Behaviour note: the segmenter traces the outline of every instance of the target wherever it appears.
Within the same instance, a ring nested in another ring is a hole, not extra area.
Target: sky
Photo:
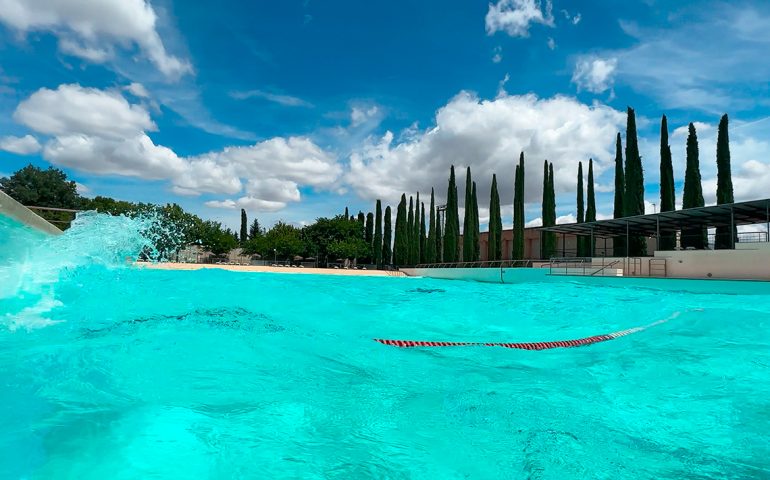
[[[486,223],[492,174],[497,174],[505,225],[511,224],[515,161],[523,150],[526,164],[525,200],[528,226],[540,224],[543,161],[553,161],[559,222],[575,221],[577,162],[594,161],[599,219],[612,215],[615,135],[625,132],[626,107],[636,109],[648,211],[658,204],[660,116],[667,114],[679,204],[683,186],[686,131],[689,121],[697,126],[704,194],[707,204],[716,202],[716,127],[722,114],[729,113],[733,180],[736,200],[770,197],[770,63],[765,60],[770,42],[770,1],[471,0],[371,1],[314,0],[185,2],[178,0],[0,0],[0,177],[29,164],[62,168],[85,196],[105,195],[122,200],[178,204],[199,215],[237,227],[241,207],[266,226],[280,220],[299,225],[349,210],[373,211],[376,198],[395,208],[402,191],[427,201],[434,186],[438,203],[445,201],[450,164],[457,168],[461,200],[467,165],[478,185],[481,223]]]

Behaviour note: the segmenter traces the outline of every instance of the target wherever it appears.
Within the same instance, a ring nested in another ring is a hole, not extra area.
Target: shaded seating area
[[[590,222],[566,224],[540,228],[541,230],[564,236],[571,235],[590,237],[595,242],[604,239],[628,239],[633,236],[642,236],[656,240],[656,251],[661,244],[661,236],[675,234],[678,238],[674,250],[693,249],[681,246],[682,233],[724,227],[735,231],[739,226],[752,225],[762,225],[754,232],[741,232],[735,235],[729,235],[728,246],[734,250],[737,243],[756,243],[769,241],[768,234],[770,230],[770,199],[762,199],[749,201],[680,210]],[[710,241],[705,244],[706,250],[711,248]]]

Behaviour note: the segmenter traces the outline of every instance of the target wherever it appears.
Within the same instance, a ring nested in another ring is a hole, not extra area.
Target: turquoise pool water
[[[0,217],[0,276],[0,478],[114,479],[153,478],[283,478],[500,479],[770,478],[770,287],[745,282],[745,294],[669,292],[665,281],[648,282],[645,288],[618,280],[595,286],[571,281],[501,285],[408,278],[356,278],[306,275],[250,274],[212,270],[193,272],[151,271],[125,267],[125,257],[142,245],[134,224],[126,220],[87,216],[67,234],[32,248],[17,240],[31,233]],[[679,312],[679,317],[643,332],[588,347],[531,352],[495,348],[397,349],[372,342],[373,337],[428,340],[539,341],[578,338],[650,323]]]

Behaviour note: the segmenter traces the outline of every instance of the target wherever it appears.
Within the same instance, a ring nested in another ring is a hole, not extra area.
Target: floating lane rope
[[[498,347],[513,349],[534,350],[542,350],[560,348],[569,348],[586,346],[614,339],[643,331],[647,329],[664,323],[679,316],[679,311],[666,319],[657,321],[645,326],[636,327],[616,332],[571,340],[539,342],[508,343],[478,342],[447,342],[425,341],[378,339],[373,340],[385,345],[403,348],[428,347],[465,347],[469,346]]]

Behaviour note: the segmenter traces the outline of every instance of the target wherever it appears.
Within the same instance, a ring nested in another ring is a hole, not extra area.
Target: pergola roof
[[[652,237],[659,233],[671,232],[688,228],[730,226],[764,223],[770,222],[770,199],[763,199],[736,203],[686,209],[674,211],[581,223],[564,224],[548,227],[539,227],[544,231],[566,234],[600,237],[612,237],[623,236],[627,234]]]

